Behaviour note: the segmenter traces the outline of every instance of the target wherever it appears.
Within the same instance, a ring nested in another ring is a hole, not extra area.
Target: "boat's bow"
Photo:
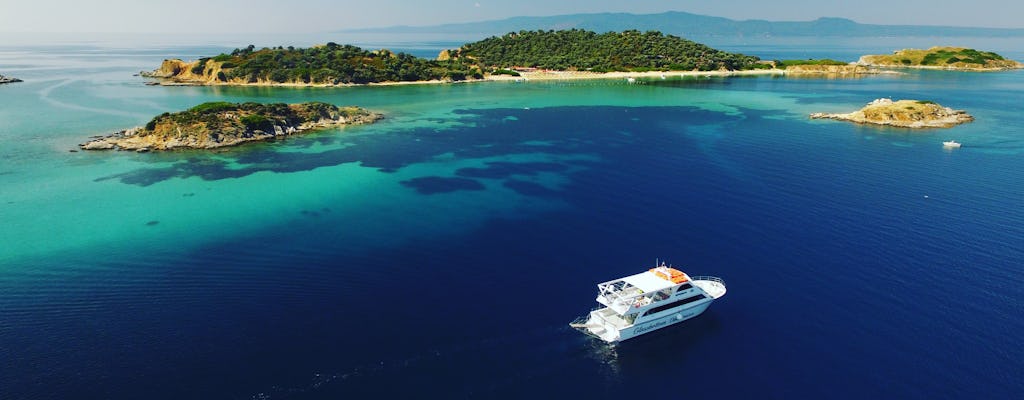
[[[725,295],[726,291],[727,291],[725,283],[721,278],[709,276],[698,276],[693,278],[693,284],[703,290],[708,295],[715,299],[717,299]]]

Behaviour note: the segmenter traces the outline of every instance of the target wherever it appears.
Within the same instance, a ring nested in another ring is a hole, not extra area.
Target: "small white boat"
[[[949,140],[951,141],[944,141],[943,143],[943,147],[946,148],[960,148],[962,144],[953,140]]]
[[[570,326],[584,333],[609,343],[615,343],[675,324],[700,315],[713,301],[727,293],[723,279],[707,276],[692,277],[663,263],[645,272],[598,284],[598,294],[596,301],[604,306],[596,309],[572,322]]]
[[[636,81],[636,79],[632,77],[630,77],[625,80],[629,83],[635,83]]]

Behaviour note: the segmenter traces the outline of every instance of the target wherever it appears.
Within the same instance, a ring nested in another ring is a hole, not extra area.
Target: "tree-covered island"
[[[149,77],[159,78],[163,84],[292,85],[333,85],[399,82],[478,80],[490,75],[515,74],[512,69],[534,68],[546,70],[608,72],[745,70],[771,67],[758,62],[758,58],[714,49],[692,41],[654,31],[644,32],[634,31],[599,33],[574,29],[557,31],[523,31],[492,37],[441,53],[437,59],[431,60],[385,50],[369,51],[355,46],[332,43],[308,48],[281,47],[256,49],[253,45],[213,57],[187,62],[180,60],[165,60],[159,69],[143,74]]]
[[[627,71],[679,71],[746,70],[760,67],[758,58],[719,50],[689,40],[655,31],[641,32],[634,30],[598,34],[591,31],[574,29],[555,31],[523,31],[488,38],[477,42],[466,44],[459,49],[446,51],[438,58],[458,60],[487,69],[526,67],[554,70],[582,70],[598,72]]]
[[[722,51],[683,38],[654,31],[642,32],[635,30],[601,33],[577,29],[570,30],[522,31],[491,37],[441,52],[436,59],[426,59],[384,49],[370,51],[355,46],[332,43],[306,48],[282,47],[257,49],[252,45],[228,53],[189,62],[176,59],[165,60],[159,69],[142,75],[159,79],[160,84],[234,85],[278,85],[319,86],[421,82],[447,82],[485,79],[525,72],[560,72],[548,78],[574,78],[631,75],[666,72],[737,73],[837,74],[879,73],[875,67],[908,66],[939,67],[949,69],[985,69],[1020,68],[1021,64],[993,53],[961,48],[938,47],[927,50],[902,50],[890,56],[865,56],[857,63],[846,63],[829,59],[809,60],[762,61],[757,57]]]
[[[348,125],[372,123],[380,119],[381,115],[356,107],[342,107],[320,102],[309,102],[297,104],[276,103],[272,104],[248,103],[208,102],[193,107],[185,111],[158,115],[145,125],[98,137],[79,145],[83,150],[102,150],[113,149],[142,151],[196,148],[205,149],[233,146],[248,142],[269,140],[309,131]]]

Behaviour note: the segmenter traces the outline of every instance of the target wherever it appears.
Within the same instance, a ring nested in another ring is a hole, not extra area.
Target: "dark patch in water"
[[[656,119],[678,126],[695,126],[737,119],[737,117],[690,107],[656,107],[634,108],[612,107],[552,107],[526,110],[518,109],[454,110],[460,123],[466,125],[441,128],[422,127],[379,134],[351,136],[323,135],[310,139],[298,138],[288,141],[288,147],[307,147],[312,143],[331,145],[347,144],[347,147],[314,153],[280,152],[281,146],[259,146],[212,154],[190,154],[189,158],[166,166],[141,169],[95,179],[101,181],[115,179],[128,184],[147,186],[169,179],[197,177],[209,181],[243,177],[261,171],[288,173],[352,163],[390,173],[412,164],[432,161],[441,155],[452,154],[458,159],[495,157],[505,155],[543,152],[550,154],[599,154],[636,141],[637,137],[621,137],[594,141],[592,133],[577,121],[582,119],[614,131],[629,131],[636,124],[623,116],[624,112],[643,120]],[[564,170],[568,166],[554,163],[499,163],[490,163],[487,168],[466,168],[460,171],[461,176],[502,178],[517,174],[530,175],[540,172]],[[538,146],[527,144],[534,141],[547,141],[551,146]],[[174,153],[161,158],[154,158],[154,162],[166,162]],[[511,115],[518,120],[507,119]]]
[[[522,195],[540,197],[555,197],[559,196],[559,192],[548,188],[533,182],[512,179],[504,182],[502,185]]]
[[[150,220],[152,221],[148,221],[145,225],[150,226],[154,226],[160,223],[159,222],[158,220]]]
[[[473,179],[454,177],[455,178],[431,176],[432,177],[422,177],[400,182],[402,185],[413,188],[418,192],[426,195],[459,191],[466,190],[473,191],[484,190],[485,186],[481,183]]]
[[[489,178],[494,179],[505,178],[514,175],[535,175],[541,172],[552,172],[563,171],[568,168],[565,164],[546,162],[528,162],[524,163],[504,162],[489,162],[485,168],[476,168],[474,167],[462,168],[456,171],[456,175],[473,178]]]
[[[177,177],[180,178],[199,177],[205,180],[214,180],[243,177],[259,171],[264,168],[254,169],[233,170],[227,168],[228,162],[219,159],[194,157],[167,167],[155,168],[145,168],[95,179],[98,182],[113,179],[117,179],[124,183],[142,186],[149,186],[162,181]]]
[[[304,210],[303,210],[299,212],[304,216],[311,217],[319,217],[320,213],[316,211]]]
[[[185,193],[181,196],[184,197],[191,197],[195,196],[195,193],[189,192],[191,193]]]

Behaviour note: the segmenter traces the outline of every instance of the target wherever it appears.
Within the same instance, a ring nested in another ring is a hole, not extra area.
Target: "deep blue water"
[[[18,241],[0,261],[0,398],[182,398],[267,399],[388,398],[511,398],[684,396],[726,398],[1012,398],[1024,391],[1024,351],[1017,334],[1024,330],[1024,122],[1021,72],[976,74],[920,73],[849,80],[748,78],[646,82],[642,85],[606,82],[461,85],[333,90],[149,88],[122,80],[68,83],[39,95],[50,83],[0,88],[9,108],[42,97],[76,104],[113,86],[129,99],[151,95],[156,106],[134,101],[123,110],[151,116],[150,108],[177,108],[205,99],[323,100],[364,105],[388,112],[388,121],[350,134],[324,134],[217,154],[69,154],[60,146],[88,133],[60,131],[49,122],[0,120],[0,138],[39,156],[29,161],[6,149],[0,175],[6,188],[4,239],[37,234],[17,221],[60,216],[53,235],[72,229],[116,239],[75,245]],[[724,277],[730,292],[698,318],[609,348],[568,328],[567,322],[594,306],[595,283],[642,271],[659,257],[692,274]],[[946,131],[912,132],[806,120],[807,110],[842,110],[882,96],[928,99],[969,110],[979,121]],[[215,223],[177,230],[176,220],[235,201],[242,219],[206,215]],[[79,110],[88,128],[121,129],[125,115],[102,116]],[[94,203],[118,204],[99,224],[78,215],[111,211]],[[965,143],[962,149],[944,152],[939,143],[951,136]],[[96,74],[142,69],[128,62]],[[31,124],[39,124],[27,144],[17,140]],[[129,55],[150,62],[163,55],[153,52]]]

